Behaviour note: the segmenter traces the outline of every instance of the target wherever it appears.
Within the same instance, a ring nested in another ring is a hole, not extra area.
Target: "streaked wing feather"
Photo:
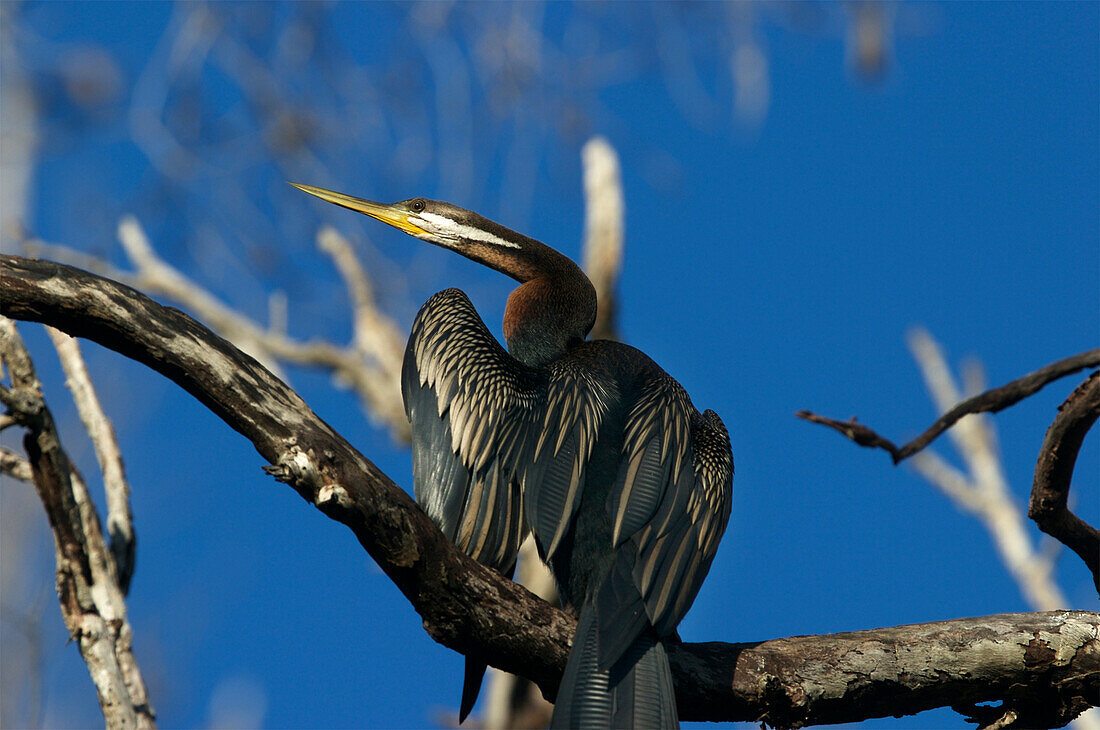
[[[560,360],[550,366],[545,410],[540,433],[535,437],[534,458],[525,470],[523,480],[524,504],[541,556],[547,561],[555,554],[574,516],[584,488],[584,469],[595,445],[600,426],[610,407],[617,399],[617,388],[611,380],[568,360]]]
[[[685,460],[666,500],[674,506],[663,520],[658,519],[634,537],[639,557],[634,566],[634,579],[644,598],[649,616],[659,635],[670,634],[690,607],[708,571],[729,518],[732,499],[733,464],[727,431],[713,410],[700,415],[693,412],[691,420],[691,461]],[[659,518],[664,509],[657,510]]]
[[[546,377],[512,359],[492,336],[465,295],[457,289],[447,289],[430,298],[417,315],[406,351],[402,377],[402,391],[413,434],[413,468],[416,499],[449,539],[474,558],[500,570],[510,570],[525,531],[520,486],[520,467],[532,460],[533,450],[527,435],[542,418],[541,404],[546,386]]]
[[[637,630],[637,612],[642,609],[659,636],[671,634],[692,603],[713,558],[729,517],[732,465],[728,436],[720,420],[711,410],[700,416],[681,387],[666,376],[648,379],[627,418],[622,461],[616,482],[609,495],[608,508],[617,553],[616,562],[600,590],[601,667],[614,662],[634,637],[629,633]]]

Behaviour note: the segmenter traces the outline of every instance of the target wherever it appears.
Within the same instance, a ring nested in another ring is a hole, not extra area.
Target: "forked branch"
[[[963,417],[969,414],[988,412],[996,413],[1037,392],[1053,381],[1088,368],[1100,367],[1100,347],[1054,363],[1000,387],[982,393],[959,403],[944,414],[918,437],[900,447],[868,427],[858,423],[854,417],[847,421],[832,419],[805,410],[795,413],[800,418],[827,426],[839,432],[861,446],[884,449],[891,454],[895,465],[922,450]]]
[[[53,419],[45,404],[31,360],[12,321],[0,315],[0,358],[10,375],[10,387],[0,386],[0,399],[15,422],[27,430],[23,443],[28,456],[26,466],[47,514],[54,539],[57,567],[57,587],[62,615],[72,640],[77,643],[95,686],[108,728],[155,728],[155,716],[148,699],[144,682],[131,648],[132,631],[126,615],[125,590],[115,560],[104,539],[98,515],[85,485],[62,447]]]

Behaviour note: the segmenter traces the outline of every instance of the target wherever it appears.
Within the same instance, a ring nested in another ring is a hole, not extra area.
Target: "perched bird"
[[[731,507],[733,463],[727,430],[714,411],[697,412],[683,388],[642,352],[621,343],[585,340],[595,319],[597,302],[592,284],[572,260],[539,242],[449,203],[418,198],[385,205],[305,185],[294,185],[307,193],[382,221],[420,239],[457,252],[522,282],[508,298],[503,325],[507,353],[491,334],[463,292],[450,288],[431,297],[417,314],[405,354],[401,388],[412,431],[416,499],[452,542],[482,563],[509,573],[528,525],[556,580],[563,600],[579,611],[579,624],[558,694],[551,726],[559,728],[667,728],[679,725],[672,676],[662,641],[671,636],[697,595],[727,524]],[[462,709],[463,718],[476,697],[485,664],[468,657]]]

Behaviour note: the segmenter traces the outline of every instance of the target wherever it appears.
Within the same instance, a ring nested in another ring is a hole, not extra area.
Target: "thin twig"
[[[1037,392],[1049,383],[1087,368],[1100,367],[1100,347],[1051,364],[1005,385],[988,391],[959,403],[945,413],[922,434],[900,448],[868,427],[857,423],[854,417],[848,421],[841,421],[817,415],[809,411],[800,411],[795,415],[811,422],[828,426],[841,433],[859,445],[884,449],[891,454],[895,464],[922,450],[964,416],[973,413],[998,412]]]
[[[331,226],[322,226],[317,235],[317,248],[329,255],[345,283],[352,305],[354,335],[353,342],[371,376],[361,379],[360,389],[370,393],[368,400],[371,416],[389,424],[397,432],[404,434],[408,428],[407,417],[396,387],[400,380],[405,344],[405,338],[393,320],[378,308],[372,283],[360,263],[349,241]]]

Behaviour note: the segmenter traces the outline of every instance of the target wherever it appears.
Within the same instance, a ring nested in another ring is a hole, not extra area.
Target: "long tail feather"
[[[601,671],[598,667],[598,623],[595,607],[590,605],[582,611],[574,643],[559,690],[551,725],[552,729],[594,730],[612,728],[642,728],[667,729],[679,727],[674,690],[668,659],[663,647],[653,634],[647,631],[635,640],[613,668]]]

